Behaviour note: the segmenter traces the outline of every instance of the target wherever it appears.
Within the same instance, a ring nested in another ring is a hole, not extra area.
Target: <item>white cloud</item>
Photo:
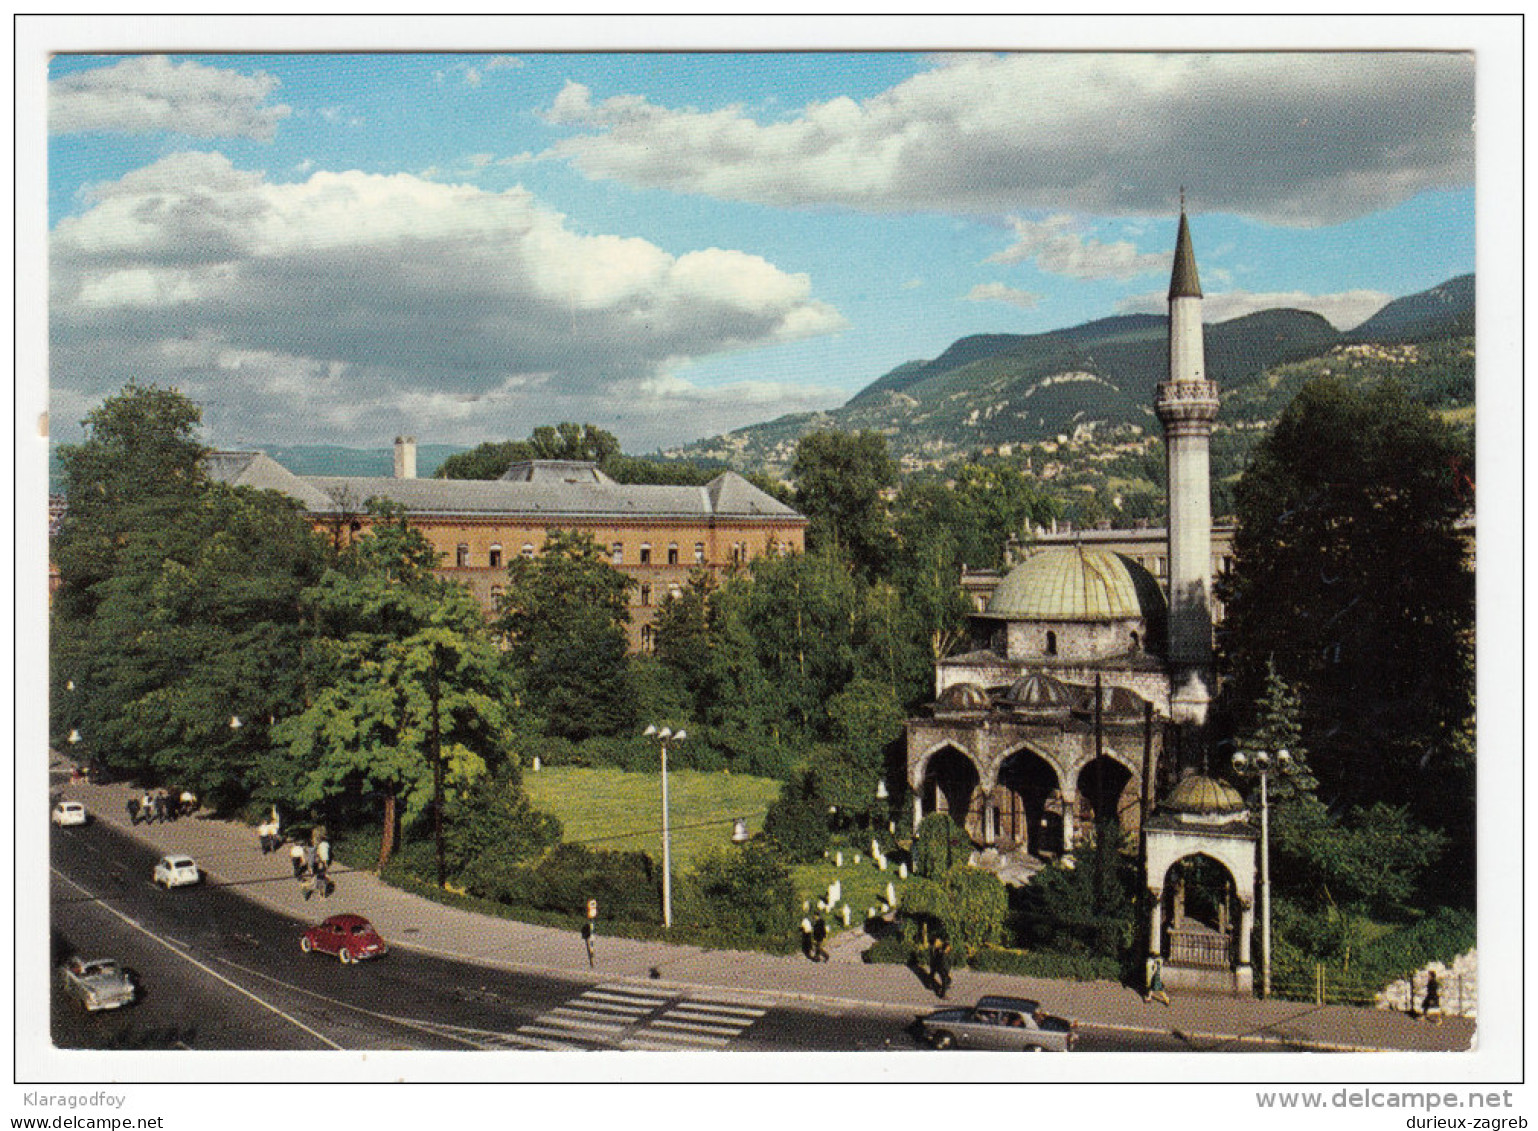
[[[1105,243],[1093,238],[1087,239],[1072,229],[1074,218],[1060,213],[1038,223],[1013,216],[1007,219],[1017,238],[1011,246],[987,258],[986,262],[1008,264],[1032,261],[1042,272],[1082,279],[1114,278],[1123,279],[1154,271],[1167,269],[1170,263],[1169,255],[1139,253],[1135,244],[1127,241]]]
[[[1380,292],[1359,290],[1327,294],[1312,294],[1297,291],[1260,293],[1237,290],[1203,296],[1203,320],[1209,323],[1222,322],[1262,310],[1278,308],[1298,309],[1318,313],[1340,331],[1353,329],[1369,318],[1390,301],[1392,296]],[[1125,298],[1116,304],[1117,313],[1165,313],[1168,301],[1164,290]]]
[[[588,177],[781,206],[833,204],[874,211],[1016,212],[1023,209],[1134,216],[1170,212],[1184,184],[1194,207],[1301,227],[1328,223],[1386,208],[1425,190],[1471,184],[1474,166],[1472,55],[1425,53],[1044,54],[965,55],[859,103],[846,97],[809,105],[796,118],[759,123],[737,106],[708,111],[666,108],[629,93],[595,102],[588,87],[569,82],[545,115],[549,123],[585,131],[557,142],[548,153],[569,160]]]
[[[1005,303],[1024,309],[1035,309],[1039,304],[1042,297],[1039,293],[1027,292],[996,282],[975,285],[963,298],[966,301],[993,301]]]
[[[174,62],[164,56],[139,56],[108,66],[66,75],[49,83],[49,130],[55,134],[108,131],[135,134],[166,132],[201,138],[242,137],[271,140],[280,121],[289,115],[291,107],[265,102],[279,84],[277,78],[260,71],[247,75],[234,70],[207,66],[192,60]]]
[[[679,435],[679,398],[659,398],[657,379],[697,359],[827,334],[845,325],[838,311],[813,297],[808,276],[784,272],[759,256],[713,246],[675,256],[640,238],[579,234],[521,187],[494,194],[466,184],[439,184],[406,174],[319,171],[300,183],[279,184],[235,167],[220,154],[182,153],[93,188],[86,212],[60,220],[51,238],[52,373],[57,386],[105,394],[133,377],[165,375],[210,402],[208,418],[219,427],[321,439],[342,426],[388,434],[403,427],[426,431],[425,415],[458,432],[515,436],[551,419],[595,419],[621,409],[636,422],[652,413]],[[735,427],[752,402],[742,389],[699,394],[687,421],[703,430],[712,416],[736,412]]]

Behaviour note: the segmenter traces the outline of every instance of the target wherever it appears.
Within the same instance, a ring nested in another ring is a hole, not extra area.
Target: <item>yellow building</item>
[[[342,542],[366,526],[368,501],[377,497],[403,506],[411,524],[429,540],[439,555],[439,574],[465,584],[489,613],[504,583],[507,565],[515,556],[532,557],[540,553],[549,530],[567,530],[588,533],[606,552],[611,564],[631,579],[629,639],[632,650],[651,649],[657,610],[672,594],[682,591],[694,570],[703,568],[717,575],[767,554],[804,550],[805,518],[733,472],[724,472],[702,487],[617,484],[592,462],[539,460],[516,463],[498,481],[416,479],[414,442],[398,439],[394,477],[298,476],[260,452],[215,452],[205,459],[209,476],[220,482],[281,491],[299,501],[317,527]]]

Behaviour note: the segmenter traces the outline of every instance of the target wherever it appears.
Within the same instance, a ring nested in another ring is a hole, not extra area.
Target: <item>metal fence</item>
[[[1316,964],[1310,969],[1293,969],[1273,972],[1272,996],[1297,1001],[1308,1001],[1319,1005],[1338,1004],[1367,1007],[1381,1007],[1413,1014],[1422,1012],[1426,988],[1426,974],[1418,971],[1412,979],[1404,979],[1386,986],[1378,982],[1367,983],[1321,964]],[[1439,994],[1442,1013],[1447,1016],[1475,1016],[1477,1011],[1477,980],[1474,976],[1449,972],[1441,977]]]

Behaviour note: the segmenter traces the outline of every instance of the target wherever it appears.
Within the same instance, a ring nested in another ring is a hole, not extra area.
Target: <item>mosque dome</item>
[[[1071,708],[1081,692],[1060,680],[1041,673],[1034,673],[1017,680],[1001,697],[1002,701],[1016,710],[1032,713],[1065,712]]]
[[[1114,621],[1142,618],[1152,621],[1162,618],[1165,602],[1156,580],[1141,565],[1117,553],[1075,546],[1054,546],[1039,551],[1009,572],[992,595],[983,616],[996,620],[1017,621]]]
[[[984,711],[990,709],[991,701],[985,689],[975,683],[956,683],[944,689],[936,701],[936,709],[940,711]]]
[[[1170,794],[1161,804],[1161,808],[1192,817],[1206,819],[1221,818],[1231,821],[1245,813],[1246,806],[1242,797],[1231,785],[1202,774],[1192,774],[1179,782]]]
[[[1146,701],[1125,687],[1111,685],[1102,687],[1100,701],[1102,718],[1110,720],[1143,719]],[[1074,704],[1075,713],[1091,718],[1095,711],[1095,689],[1090,687]]]

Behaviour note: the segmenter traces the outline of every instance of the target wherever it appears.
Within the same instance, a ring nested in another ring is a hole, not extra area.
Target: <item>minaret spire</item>
[[[1169,653],[1172,717],[1178,722],[1203,723],[1211,700],[1213,677],[1209,438],[1218,409],[1217,386],[1205,377],[1201,293],[1182,191],[1182,204],[1169,295],[1169,366],[1167,378],[1156,390],[1156,410],[1165,430],[1168,475],[1169,599]]]

